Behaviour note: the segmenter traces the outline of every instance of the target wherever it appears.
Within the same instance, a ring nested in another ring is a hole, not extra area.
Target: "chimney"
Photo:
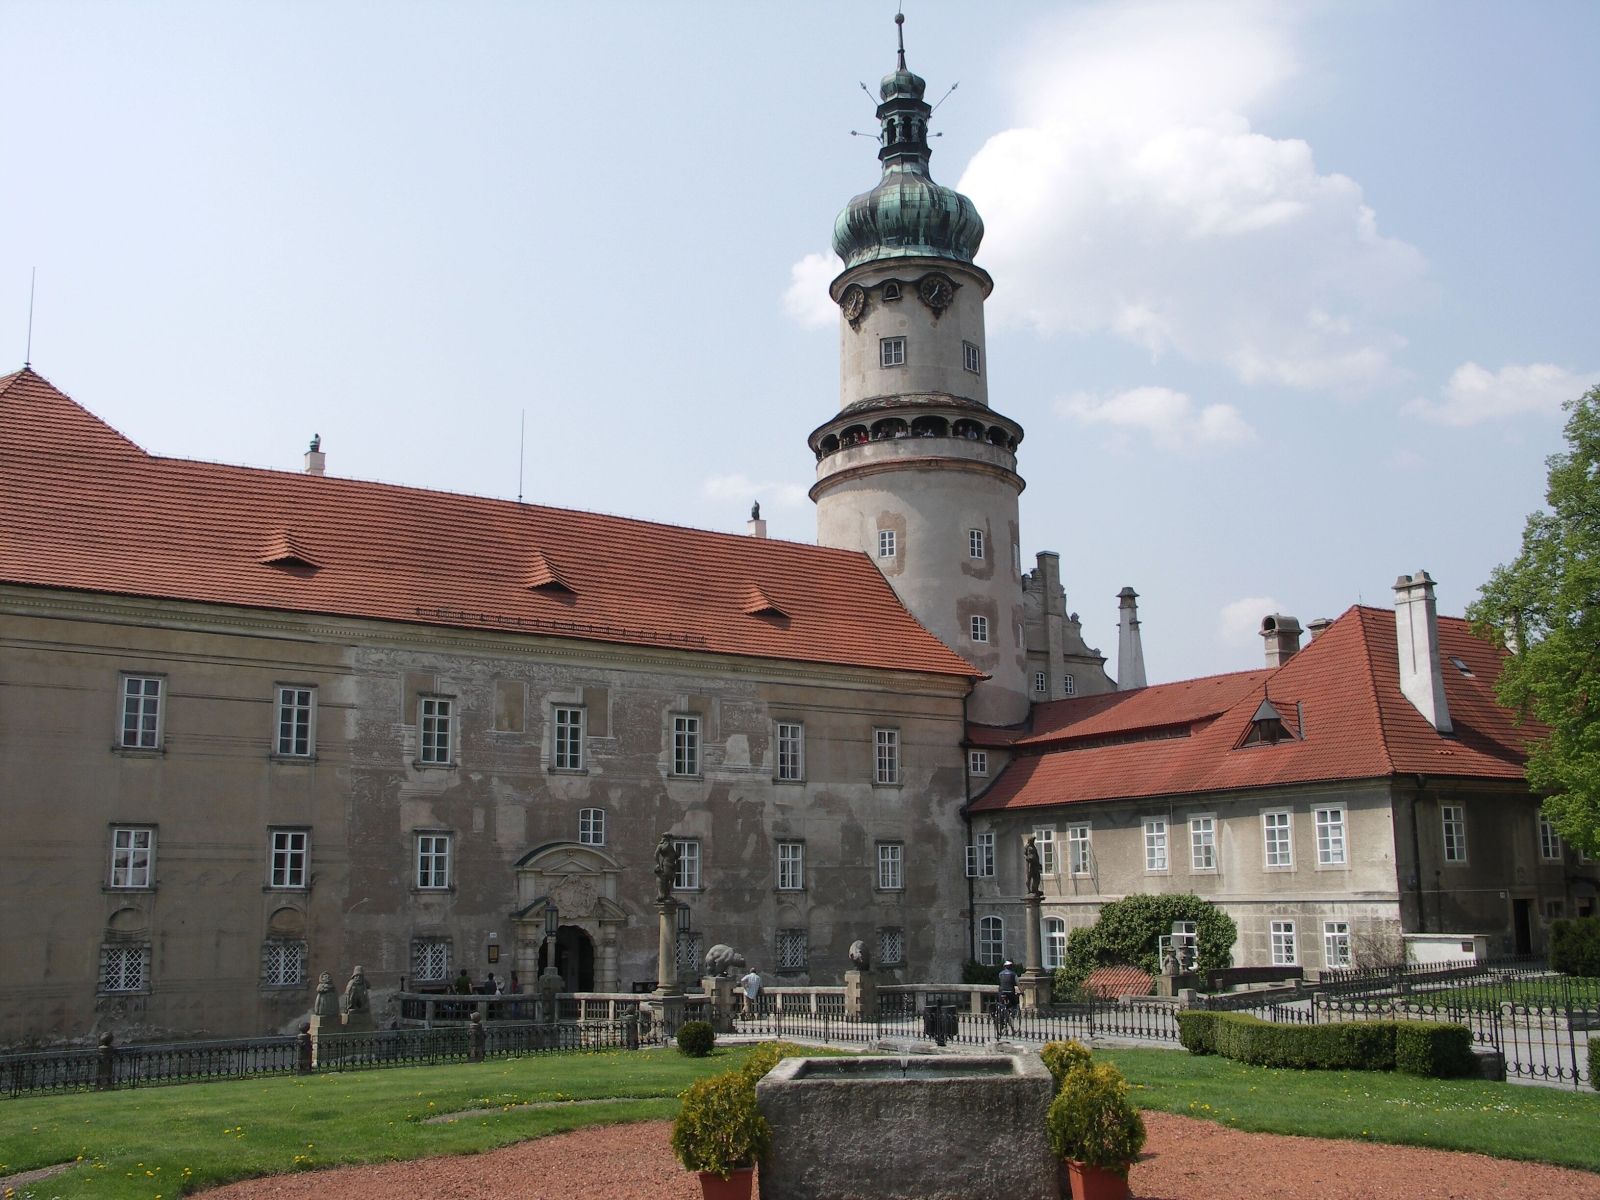
[[[1414,575],[1398,577],[1394,586],[1400,681],[1402,693],[1439,733],[1452,733],[1440,659],[1434,582],[1424,569]]]
[[[1308,628],[1312,642],[1318,639],[1334,622],[1329,618],[1323,617],[1314,619],[1310,622]]]
[[[750,518],[747,524],[747,532],[750,537],[767,539],[767,522],[761,518],[759,502],[755,502],[752,506]]]
[[[1147,686],[1136,600],[1137,596],[1133,588],[1125,586],[1119,593],[1119,631],[1117,687],[1119,691],[1133,690]]]
[[[1265,643],[1265,663],[1268,668],[1281,667],[1300,650],[1302,628],[1296,618],[1282,614],[1271,614],[1262,619],[1261,634]]]
[[[304,458],[304,473],[311,475],[320,476],[325,475],[325,455],[320,448],[320,434],[314,434]]]

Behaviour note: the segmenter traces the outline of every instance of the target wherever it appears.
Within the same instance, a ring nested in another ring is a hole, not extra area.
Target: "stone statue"
[[[850,946],[848,952],[849,961],[859,970],[864,971],[870,970],[870,962],[868,950],[864,941],[857,939]]]
[[[746,961],[742,954],[724,944],[715,944],[706,952],[704,963],[706,976],[721,978],[727,976],[732,968],[746,966]]]
[[[325,971],[320,974],[313,1005],[312,1015],[319,1018],[330,1018],[337,1020],[340,1011],[339,1004],[330,972]]]
[[[1027,834],[1024,838],[1023,854],[1025,873],[1025,893],[1030,895],[1042,893],[1042,865],[1034,834]]]
[[[1163,961],[1162,968],[1164,975],[1175,977],[1182,973],[1182,965],[1179,950],[1174,946],[1169,946]]]
[[[354,970],[345,990],[345,1006],[347,1014],[370,1013],[369,986],[365,978],[363,967],[358,965]]]
[[[654,873],[658,882],[658,899],[663,902],[671,899],[671,891],[677,875],[678,856],[671,834],[663,832],[660,836],[656,850]]]

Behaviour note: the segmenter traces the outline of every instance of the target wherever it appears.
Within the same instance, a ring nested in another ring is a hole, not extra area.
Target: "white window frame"
[[[1070,697],[1075,695],[1075,677],[1072,673],[1068,673],[1063,676],[1063,696]]]
[[[154,868],[156,849],[156,830],[154,826],[136,825],[120,825],[112,827],[109,887],[118,890],[151,890],[154,885]]]
[[[805,777],[805,753],[804,724],[797,722],[782,721],[775,724],[775,779],[779,782],[803,782]]]
[[[968,538],[969,542],[968,551],[970,559],[981,560],[986,558],[986,540],[984,530],[976,528],[968,529]]]
[[[453,877],[453,833],[447,831],[429,830],[415,833],[413,880],[417,891],[446,891],[451,888]]]
[[[1346,968],[1353,965],[1353,952],[1349,921],[1339,920],[1324,920],[1323,925],[1323,942],[1324,966],[1330,969]]]
[[[1215,813],[1198,813],[1189,815],[1188,822],[1190,838],[1191,872],[1214,873],[1218,871],[1218,857],[1216,841],[1217,822]]]
[[[975,374],[980,374],[981,356],[979,347],[975,344],[967,341],[963,341],[963,361],[965,369]]]
[[[1564,918],[1564,899],[1556,898],[1546,898],[1542,904],[1543,915],[1546,920],[1555,920]]]
[[[989,628],[988,617],[981,615],[972,615],[969,621],[971,640],[977,643],[987,643],[989,639]]]
[[[446,938],[413,938],[411,946],[409,983],[447,983],[451,980],[452,948],[450,940]]]
[[[674,839],[677,866],[672,891],[700,891],[702,886],[702,847],[699,839]]]
[[[1043,969],[1052,971],[1064,965],[1067,937],[1066,923],[1062,917],[1045,917],[1042,923],[1042,944]]]
[[[877,867],[876,880],[876,890],[888,892],[903,892],[905,885],[904,862],[904,843],[897,842],[878,842],[876,852]]]
[[[586,769],[585,745],[586,733],[586,708],[580,705],[558,705],[553,707],[551,764],[552,770],[580,772]]]
[[[1058,859],[1054,827],[1035,827],[1033,831],[1035,842],[1035,847],[1039,854],[1041,875],[1047,877],[1053,877],[1059,874],[1060,867]]]
[[[880,368],[884,369],[905,366],[907,361],[907,353],[906,338],[902,336],[880,338]]]
[[[995,834],[991,832],[976,833],[974,842],[967,846],[967,877],[972,878],[993,878],[995,874]]]
[[[897,532],[893,529],[879,529],[878,534],[878,558],[894,558],[897,553]]]
[[[809,945],[808,932],[803,928],[786,928],[777,930],[774,949],[775,971],[803,971],[807,969]]]
[[[276,690],[274,755],[281,758],[309,759],[315,755],[315,725],[317,688],[308,685],[278,684]]]
[[[129,750],[158,751],[164,746],[164,726],[166,682],[165,676],[125,673],[120,675],[118,743],[119,748]]]
[[[899,967],[905,964],[905,933],[903,927],[880,927],[877,932],[878,954],[877,964],[886,967]]]
[[[805,886],[804,875],[804,842],[797,840],[780,840],[777,844],[777,888],[781,891],[803,891]]]
[[[1298,954],[1295,924],[1294,920],[1271,920],[1269,937],[1272,966],[1289,966],[1298,965]]]
[[[269,938],[262,944],[261,985],[268,988],[291,988],[303,985],[306,981],[307,943],[304,939],[286,938]]]
[[[1034,674],[1034,692],[1042,694],[1046,693],[1048,689],[1048,677],[1046,672],[1037,670]]]
[[[701,717],[696,714],[673,713],[672,718],[672,753],[671,774],[680,777],[698,777],[701,773]]]
[[[988,773],[988,756],[986,750],[968,750],[968,773],[974,777],[986,777]]]
[[[1004,944],[1004,918],[996,915],[987,915],[979,919],[978,928],[978,954],[980,965],[998,967],[1005,961]]]
[[[1144,818],[1142,822],[1145,856],[1145,872],[1155,874],[1170,873],[1170,826],[1167,818],[1162,816]]]
[[[1067,867],[1071,877],[1090,877],[1093,873],[1093,864],[1092,829],[1089,824],[1075,824],[1067,827]]]
[[[1293,828],[1292,811],[1288,809],[1268,809],[1261,813],[1263,848],[1263,868],[1269,871],[1284,871],[1293,869]]]
[[[454,697],[423,695],[418,697],[418,763],[429,766],[453,766],[454,726]]]
[[[309,889],[310,880],[309,843],[310,830],[303,827],[277,827],[269,829],[268,887],[274,890],[290,890],[299,891]]]
[[[875,728],[874,733],[875,764],[874,783],[878,786],[898,786],[901,782],[899,729],[889,728]]]
[[[1540,859],[1545,862],[1561,862],[1563,858],[1563,846],[1562,839],[1547,815],[1541,812],[1537,815]]]
[[[579,816],[578,841],[580,845],[602,846],[606,845],[606,809],[597,807],[580,808]]]
[[[1349,866],[1349,830],[1347,807],[1342,804],[1316,805],[1313,811],[1317,848],[1317,863],[1319,868],[1340,868]]]
[[[97,988],[97,994],[110,995],[147,993],[150,989],[151,944],[147,942],[119,942],[102,943]]]
[[[1468,863],[1467,831],[1464,804],[1445,804],[1440,807],[1443,862],[1452,865],[1464,865]]]

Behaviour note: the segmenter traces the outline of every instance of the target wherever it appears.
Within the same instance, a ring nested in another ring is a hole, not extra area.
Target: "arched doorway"
[[[594,992],[594,943],[586,931],[574,925],[560,925],[554,941],[556,968],[563,977],[563,992]],[[539,968],[541,973],[546,966],[550,943],[547,939],[540,947]]]

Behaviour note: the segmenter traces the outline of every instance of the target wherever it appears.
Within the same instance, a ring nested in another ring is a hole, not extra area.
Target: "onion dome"
[[[852,199],[837,217],[832,245],[847,269],[868,262],[901,257],[928,256],[971,262],[983,237],[983,223],[970,199],[953,189],[933,182],[929,173],[928,120],[933,109],[924,101],[926,82],[907,67],[903,42],[903,14],[895,15],[901,38],[896,69],[882,79],[877,113],[881,127],[879,159],[883,164],[883,177],[875,188]]]

